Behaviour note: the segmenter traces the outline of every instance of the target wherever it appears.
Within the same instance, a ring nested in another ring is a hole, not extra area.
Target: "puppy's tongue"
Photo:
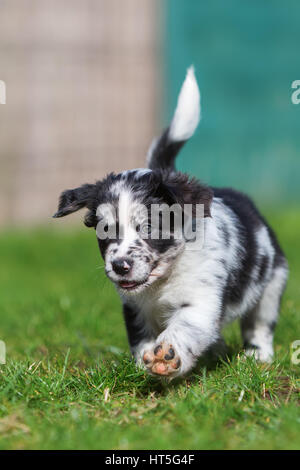
[[[137,284],[136,282],[130,281],[120,281],[119,284],[122,288],[132,288],[136,286]]]

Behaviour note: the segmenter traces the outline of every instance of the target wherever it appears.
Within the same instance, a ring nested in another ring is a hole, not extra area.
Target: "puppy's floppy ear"
[[[196,205],[201,203],[204,207],[204,217],[211,217],[210,208],[213,196],[213,192],[212,189],[198,181],[197,179],[191,178],[186,174],[178,172],[175,173],[172,172],[163,174],[163,183],[168,193],[173,195],[175,201],[181,205],[190,204],[192,205],[192,211],[193,215],[196,215]]]
[[[94,197],[96,185],[92,184],[85,184],[77,188],[69,190],[65,190],[61,195],[59,199],[58,211],[52,216],[55,218],[62,217],[77,211],[82,208],[86,207],[90,207]]]

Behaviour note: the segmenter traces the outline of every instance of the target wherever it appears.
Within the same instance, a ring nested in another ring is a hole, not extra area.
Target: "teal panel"
[[[291,83],[300,77],[300,0],[281,1],[241,0],[214,0],[207,2],[196,0],[167,0],[165,12],[165,120],[170,119],[176,104],[176,99],[187,68],[191,63],[195,65],[197,78],[201,89],[203,118],[196,134],[181,152],[177,165],[179,169],[190,172],[210,184],[221,186],[232,186],[246,191],[256,198],[268,204],[295,200],[300,201],[299,179],[300,173],[300,105],[293,105],[291,101]]]

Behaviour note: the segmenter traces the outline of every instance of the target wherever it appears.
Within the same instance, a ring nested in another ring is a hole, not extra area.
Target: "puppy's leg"
[[[195,364],[199,356],[218,340],[221,311],[221,301],[216,292],[215,294],[207,297],[203,295],[203,299],[197,299],[197,305],[183,304],[181,308],[172,315],[169,319],[167,328],[159,335],[151,348],[144,351],[143,359],[147,369],[150,373],[163,376],[173,377],[185,374],[190,371]]]
[[[271,362],[273,357],[273,336],[279,313],[280,301],[286,282],[287,274],[287,270],[286,266],[280,266],[274,269],[273,277],[268,283],[258,304],[252,311],[247,313],[241,321],[241,327],[244,344],[247,355],[254,355],[259,360],[265,362]]]
[[[215,343],[210,346],[204,354],[203,358],[207,363],[214,362],[215,362],[221,358],[225,360],[228,353],[228,348],[226,343],[223,337],[221,335],[216,341]]]
[[[132,355],[133,355],[138,365],[144,365],[142,358],[145,348],[149,348],[153,345],[154,341],[154,336],[151,330],[145,323],[137,308],[137,307],[125,303],[123,306],[123,313],[126,326],[129,343]]]

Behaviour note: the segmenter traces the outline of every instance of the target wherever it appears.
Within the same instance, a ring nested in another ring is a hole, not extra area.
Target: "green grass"
[[[291,271],[289,285],[283,301],[282,312],[275,339],[276,359],[272,366],[260,365],[242,355],[239,329],[237,323],[227,328],[225,335],[232,354],[228,360],[209,367],[200,367],[187,379],[169,384],[162,383],[137,370],[130,358],[119,300],[112,285],[104,276],[103,265],[99,255],[94,232],[84,229],[13,231],[3,232],[0,236],[0,339],[5,341],[7,348],[7,364],[0,366],[0,449],[267,449],[295,449],[300,447],[299,379],[300,365],[291,364],[291,343],[300,337],[300,249],[298,238],[300,227],[299,211],[295,210],[287,213],[272,214],[271,219],[289,259]]]

